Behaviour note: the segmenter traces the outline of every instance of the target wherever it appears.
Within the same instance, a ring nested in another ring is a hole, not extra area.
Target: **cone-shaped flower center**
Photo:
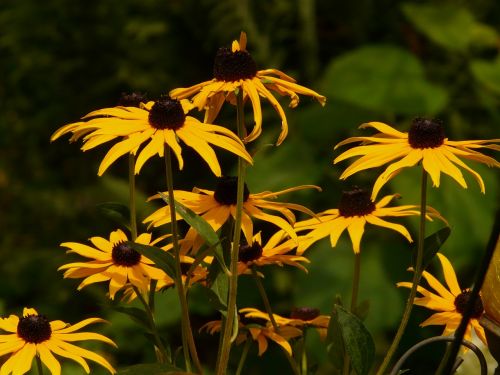
[[[246,244],[242,245],[240,245],[239,250],[239,261],[246,263],[259,259],[262,255],[263,254],[263,250],[261,244],[255,241],[250,245]]]
[[[152,127],[160,130],[165,129],[177,130],[183,126],[185,121],[185,115],[180,102],[169,97],[165,96],[156,101],[149,112],[149,122]]]
[[[45,341],[50,339],[52,331],[50,324],[48,320],[45,316],[41,315],[27,315],[27,316],[20,318],[17,328],[17,332],[18,336],[28,343],[32,343],[37,344]]]
[[[112,250],[112,257],[114,264],[129,267],[131,267],[139,263],[142,255],[123,242],[122,242],[115,245]]]
[[[228,206],[232,205],[236,205],[237,201],[237,177],[230,176],[226,176],[220,178],[217,184],[214,194],[214,199],[220,204]],[[246,202],[250,194],[248,188],[246,184],[244,184],[243,202]]]
[[[141,102],[145,103],[147,99],[145,95],[141,93],[137,93],[135,92],[133,93],[122,93],[120,98],[118,102],[118,106],[133,107],[139,107]]]
[[[438,120],[431,120],[418,117],[413,120],[413,121],[408,134],[408,140],[411,147],[419,149],[430,148],[435,148],[440,146],[443,144],[445,137],[442,121]]]
[[[301,307],[299,308],[295,308],[291,311],[290,318],[292,319],[296,319],[305,321],[309,321],[314,319],[320,315],[320,313],[319,309],[307,307]]]
[[[471,290],[463,290],[462,293],[457,296],[456,297],[454,302],[457,312],[463,314],[470,298]],[[479,295],[475,302],[472,314],[472,318],[480,318],[484,310],[482,301]]]
[[[231,82],[246,79],[250,79],[256,76],[257,71],[257,67],[255,62],[251,56],[247,51],[238,51],[232,52],[231,48],[221,47],[218,51],[215,57],[214,64],[214,77],[218,80],[227,82]]]
[[[338,207],[340,215],[345,217],[360,216],[364,216],[369,214],[375,210],[375,203],[371,200],[369,192],[360,188],[356,188],[350,191],[343,191],[341,199]]]

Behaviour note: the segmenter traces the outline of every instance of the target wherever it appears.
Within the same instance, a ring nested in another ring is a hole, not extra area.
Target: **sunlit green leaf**
[[[145,256],[155,263],[156,266],[161,269],[169,276],[174,280],[176,276],[176,270],[175,260],[172,255],[168,252],[160,248],[153,246],[146,245],[135,243],[131,241],[127,241],[126,244],[136,251]]]

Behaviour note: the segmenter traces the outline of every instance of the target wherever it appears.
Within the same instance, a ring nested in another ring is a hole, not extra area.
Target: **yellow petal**
[[[360,251],[360,244],[362,236],[364,232],[364,228],[366,221],[363,217],[355,217],[350,223],[347,227],[348,232],[350,236],[352,242],[354,253],[359,253]]]
[[[61,371],[61,366],[60,364],[47,347],[44,343],[40,343],[42,344],[37,344],[37,351],[40,356],[41,361],[48,367],[51,372],[52,375],[60,375]]]
[[[134,171],[135,174],[139,174],[142,167],[146,161],[156,154],[160,154],[160,150],[163,151],[164,149],[164,138],[162,132],[158,132],[153,135],[151,140],[143,149],[139,154],[136,161]]]
[[[86,361],[81,357],[73,354],[69,352],[62,349],[56,345],[54,343],[51,339],[45,343],[49,350],[58,355],[65,358],[71,359],[76,362],[80,364],[84,369],[87,374],[90,373],[90,369]]]
[[[406,228],[402,225],[389,222],[381,219],[373,214],[370,214],[365,216],[366,221],[371,224],[390,229],[394,230],[398,232],[404,236],[409,242],[413,242],[411,236]]]
[[[441,253],[437,253],[438,258],[443,268],[444,277],[447,284],[451,292],[455,297],[462,293],[454,270],[449,260]]]

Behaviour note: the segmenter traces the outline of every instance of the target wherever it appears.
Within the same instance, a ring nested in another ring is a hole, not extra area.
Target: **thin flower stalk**
[[[240,375],[247,357],[249,350],[251,346],[252,340],[249,338],[247,338],[247,339],[244,346],[236,372],[236,375]]]
[[[266,311],[269,316],[270,321],[275,330],[279,335],[280,331],[280,330],[278,325],[274,317],[270,303],[266,293],[259,276],[257,272],[253,266],[251,269],[252,275],[256,283],[259,293],[260,294],[264,304]]]
[[[137,228],[136,209],[135,186],[135,176],[134,172],[135,164],[135,154],[129,154],[129,205],[130,217],[131,239],[133,241],[135,241],[137,237]]]

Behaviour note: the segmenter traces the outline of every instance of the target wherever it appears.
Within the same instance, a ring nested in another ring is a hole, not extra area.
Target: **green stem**
[[[135,155],[129,153],[129,202],[130,220],[131,236],[131,240],[134,241],[137,237],[137,231],[136,210],[135,187],[135,175],[134,171],[135,165]]]
[[[359,253],[355,253],[354,265],[353,280],[352,288],[351,305],[350,309],[353,314],[357,314],[357,302],[359,287],[360,280],[361,262],[361,254]]]
[[[301,367],[302,375],[307,375],[308,373],[308,365],[307,356],[306,343],[307,331],[307,327],[304,327],[303,331],[302,346],[301,363]]]
[[[420,202],[420,222],[417,253],[414,274],[412,282],[412,286],[405,308],[402,319],[393,341],[380,367],[377,372],[377,375],[382,375],[386,371],[403,335],[409,320],[417,290],[418,285],[422,276],[423,268],[422,270],[425,233],[426,205],[427,172],[422,167],[421,193]]]
[[[268,313],[269,317],[274,329],[278,334],[280,333],[280,329],[274,317],[271,306],[264,287],[254,267],[252,265],[251,269],[252,275],[255,281],[260,295],[263,301],[265,308],[266,312]]]
[[[40,355],[36,355],[35,357],[36,359],[37,369],[38,375],[43,375],[43,368],[41,360],[39,356]]]
[[[157,282],[157,280],[152,279],[150,282],[149,288],[148,303],[149,306],[153,315],[154,315],[155,307],[155,297]]]
[[[165,155],[166,173],[171,221],[171,227],[176,273],[174,281],[178,293],[181,309],[181,317],[183,350],[187,373],[191,371],[190,355],[200,375],[202,371],[195,345],[190,321],[188,304],[182,280],[182,275],[180,253],[180,249],[178,239],[174,192],[173,185],[172,160],[170,147],[165,144]]]
[[[138,288],[134,285],[131,285],[136,295],[143,305],[147,316],[151,331],[155,340],[156,346],[160,352],[161,358],[158,358],[160,363],[164,363],[168,361],[168,357],[167,352],[159,335],[156,325],[153,313],[149,305]]]
[[[249,338],[246,339],[245,345],[243,349],[237,369],[235,375],[240,375],[247,357],[251,344],[252,340]]]
[[[286,350],[283,350],[290,365],[293,373],[295,375],[300,375],[300,371],[298,366],[294,359],[293,358]]]
[[[229,289],[227,314],[222,331],[221,341],[216,370],[216,375],[224,375],[226,372],[231,346],[231,338],[233,335],[234,320],[237,312],[236,304],[238,275],[238,260],[241,229],[245,173],[246,162],[242,158],[238,158],[237,191],[237,196],[236,211],[232,244],[230,269],[231,273],[229,281]],[[241,140],[244,136],[245,132],[243,109],[244,105],[243,100],[243,91],[240,89],[237,94],[237,113],[238,135]]]

